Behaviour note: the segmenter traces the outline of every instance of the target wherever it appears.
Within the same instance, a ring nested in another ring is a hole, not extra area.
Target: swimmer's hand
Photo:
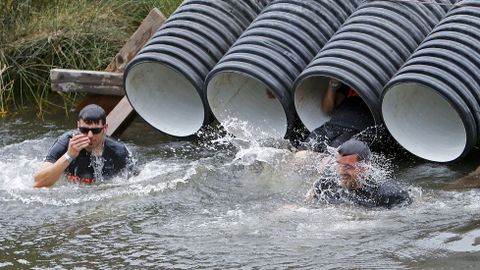
[[[304,199],[304,203],[307,204],[312,204],[314,202],[315,194],[315,189],[313,186],[306,194]]]
[[[331,80],[330,78],[329,84],[329,88],[334,91],[339,89],[341,85],[341,82],[337,80],[332,78]]]
[[[67,151],[68,155],[75,159],[79,154],[81,150],[89,146],[90,142],[90,140],[88,136],[84,134],[77,134],[72,137],[69,141],[68,149]]]

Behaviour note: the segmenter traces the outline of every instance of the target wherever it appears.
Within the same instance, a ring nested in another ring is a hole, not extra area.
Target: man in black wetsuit
[[[303,150],[312,150],[320,152],[324,151],[327,145],[335,148],[350,139],[355,135],[365,130],[369,127],[372,127],[376,124],[368,107],[359,95],[352,89],[336,80],[331,79],[328,87],[323,97],[321,106],[324,113],[331,114],[330,120],[318,128],[312,131],[304,143],[299,148]]]
[[[411,199],[408,193],[393,182],[389,181],[380,183],[368,179],[368,168],[364,165],[369,162],[371,155],[370,150],[366,144],[360,141],[352,139],[342,144],[338,149],[338,153],[336,157],[338,178],[332,171],[331,175],[324,171],[324,177],[316,181],[313,186],[306,195],[305,202],[310,203],[316,202],[334,204],[354,204],[367,207],[380,207],[391,208],[395,206],[403,206],[411,203]]]
[[[68,179],[76,182],[91,183],[108,179],[121,172],[125,172],[127,176],[136,173],[136,169],[131,154],[123,143],[116,141],[105,134],[108,127],[106,120],[106,113],[100,106],[92,104],[82,109],[78,116],[77,129],[63,134],[57,139],[44,160],[44,165],[34,174],[34,187],[47,187],[51,186],[57,182],[61,175],[65,172]]]

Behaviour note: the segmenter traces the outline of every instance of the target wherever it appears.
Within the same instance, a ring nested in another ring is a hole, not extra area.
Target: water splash
[[[271,130],[268,133],[264,131],[264,128],[260,128],[253,126],[247,121],[243,121],[239,119],[234,117],[229,117],[231,118],[226,119],[222,124],[226,131],[231,134],[235,134],[237,138],[246,141],[265,141],[272,140],[271,134],[280,134],[280,132],[276,130]],[[276,138],[283,136],[284,135],[280,135]]]
[[[103,169],[105,161],[105,159],[100,155],[96,156],[98,155],[91,154],[90,157],[90,163],[89,167],[92,167],[93,169],[93,175],[95,180],[99,182],[103,182],[104,180],[103,173]]]

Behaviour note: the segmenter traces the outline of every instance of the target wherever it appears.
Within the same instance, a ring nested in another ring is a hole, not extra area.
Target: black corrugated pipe
[[[275,0],[262,12],[242,35],[207,77],[206,81],[208,102],[212,111],[221,124],[231,133],[238,137],[249,139],[252,134],[257,138],[283,138],[288,136],[296,117],[291,90],[295,79],[317,53],[361,2],[357,0],[318,0],[314,1],[294,0]]]
[[[296,80],[294,88],[294,97],[295,107],[300,119],[307,129],[311,131],[321,126],[330,119],[330,115],[323,112],[321,107],[323,96],[328,87],[328,83],[331,78],[337,79],[355,90],[360,96],[369,108],[377,124],[382,124],[380,109],[380,96],[384,86],[394,75],[434,27],[445,15],[454,0],[437,0],[428,2],[408,1],[371,1],[361,6],[344,24]]]
[[[213,118],[209,109],[204,91],[203,83],[206,76],[241,34],[271,0],[185,0],[154,35],[127,67],[124,76],[126,94],[131,105],[142,118],[155,128],[167,134],[178,137],[186,137],[194,134],[204,125],[209,123]]]
[[[444,162],[459,160],[467,154],[473,146],[479,143],[480,119],[480,0],[466,0],[458,3],[437,26],[395,76],[386,86],[382,98],[382,112],[385,123],[392,136],[406,149],[417,156],[431,161]]]

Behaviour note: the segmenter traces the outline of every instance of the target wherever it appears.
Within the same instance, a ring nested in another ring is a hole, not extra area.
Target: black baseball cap
[[[344,156],[356,154],[359,156],[359,161],[366,160],[364,161],[369,161],[372,155],[369,146],[365,143],[361,141],[353,139],[350,139],[339,146],[338,151],[338,153],[342,156]]]
[[[91,104],[86,106],[79,112],[78,118],[79,120],[81,119],[86,122],[97,122],[101,119],[103,124],[106,124],[106,114],[102,107],[99,106],[95,104]]]

